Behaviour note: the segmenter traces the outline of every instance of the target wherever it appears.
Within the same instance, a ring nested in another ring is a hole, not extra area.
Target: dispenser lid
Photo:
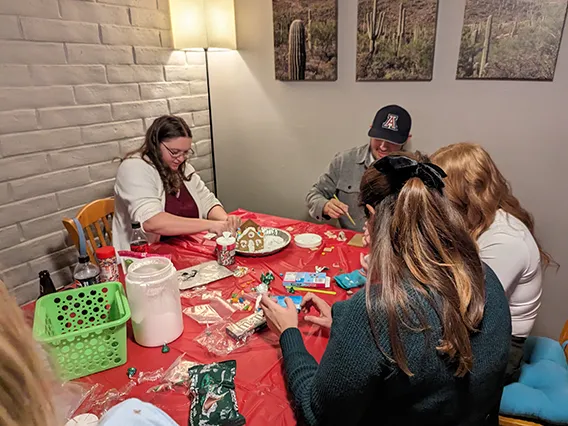
[[[232,235],[230,232],[223,232],[223,236],[220,237],[216,239],[217,244],[225,246],[236,244],[236,239]]]

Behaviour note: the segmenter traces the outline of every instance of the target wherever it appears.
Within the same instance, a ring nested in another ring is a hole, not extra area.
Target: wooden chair
[[[500,416],[499,419],[499,425],[502,426],[543,426],[539,423],[536,423],[518,419]],[[565,324],[563,329],[560,335],[559,341],[561,344],[568,341],[568,320]],[[564,349],[564,353],[568,361],[568,344]]]
[[[76,216],[83,229],[85,235],[87,252],[91,261],[96,264],[95,250],[99,247],[110,245],[112,244],[112,218],[114,214],[114,198],[106,198],[91,202],[81,209]],[[73,219],[65,218],[61,221],[69,234],[76,247],[79,248],[79,232]]]

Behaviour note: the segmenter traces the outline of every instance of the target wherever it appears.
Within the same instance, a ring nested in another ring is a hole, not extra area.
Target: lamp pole
[[[213,180],[214,192],[217,197],[217,186],[216,167],[215,156],[214,135],[212,115],[212,107],[210,90],[210,78],[209,67],[208,52],[208,48],[204,48],[205,60],[206,72],[207,86],[208,106],[210,127],[211,133],[211,150],[213,174]]]

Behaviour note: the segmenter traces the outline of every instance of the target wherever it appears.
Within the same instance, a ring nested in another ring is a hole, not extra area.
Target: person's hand
[[[360,255],[360,261],[362,268],[364,271],[364,275],[366,276],[368,272],[369,267],[368,263],[369,255],[366,255],[362,253]]]
[[[325,204],[323,210],[323,214],[332,218],[333,219],[337,219],[343,216],[348,214],[349,207],[345,204],[338,200],[334,198],[332,198]]]
[[[237,216],[227,216],[227,221],[229,225],[230,231],[234,234],[236,234],[236,232],[240,226],[242,222],[241,218]]]
[[[362,241],[363,243],[363,247],[368,247],[370,244],[370,234],[368,228],[368,221],[366,221],[364,226],[363,228],[364,232]]]
[[[287,308],[284,308],[270,298],[267,294],[263,294],[260,304],[261,307],[267,320],[267,323],[270,329],[280,336],[287,328],[298,328],[298,314],[295,306],[293,302],[290,298],[285,298]]]
[[[331,308],[329,304],[319,297],[312,293],[308,293],[303,298],[301,305],[302,312],[308,313],[311,307],[313,307],[319,312],[319,316],[306,315],[304,318],[306,321],[326,328],[331,328],[332,323],[332,319]]]
[[[210,221],[210,227],[209,232],[214,233],[218,236],[222,236],[224,231],[225,232],[231,232],[229,220],[224,220],[226,221]]]

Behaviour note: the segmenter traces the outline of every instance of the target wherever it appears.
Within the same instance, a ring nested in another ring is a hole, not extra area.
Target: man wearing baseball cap
[[[339,219],[340,227],[358,231],[362,231],[365,221],[364,211],[359,205],[359,187],[364,172],[374,161],[384,157],[393,152],[402,150],[405,143],[409,140],[412,120],[410,114],[402,107],[395,105],[389,105],[379,110],[369,131],[370,143],[336,154],[326,173],[322,174],[307,195],[306,200],[310,215],[318,221]],[[355,224],[350,221],[350,215]]]

